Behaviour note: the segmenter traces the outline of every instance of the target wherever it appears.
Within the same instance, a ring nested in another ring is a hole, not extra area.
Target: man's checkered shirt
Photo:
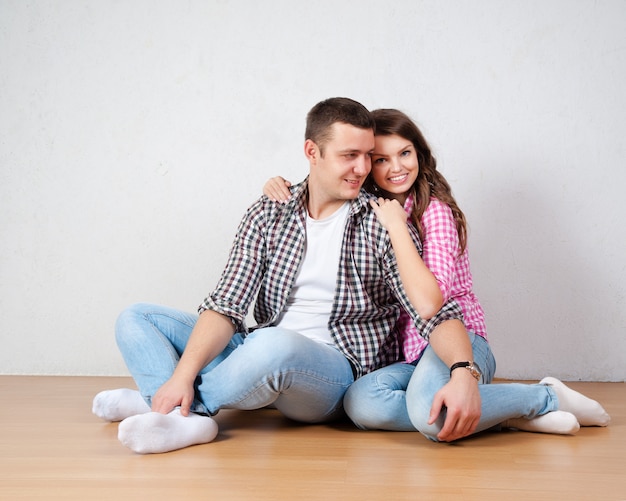
[[[329,323],[332,338],[338,348],[354,367],[357,377],[402,359],[402,350],[394,327],[403,307],[409,312],[422,336],[427,340],[436,325],[447,319],[462,318],[461,310],[455,301],[448,302],[435,317],[427,321],[421,319],[408,300],[401,282],[394,253],[387,232],[378,222],[368,202],[370,196],[362,191],[358,198],[352,201],[344,233],[334,301]],[[254,316],[258,324],[254,329],[273,325],[286,304],[303,255],[306,238],[307,184],[307,180],[291,189],[293,194],[288,204],[279,204],[263,197],[249,207],[239,226],[226,267],[216,287],[199,307],[199,312],[210,309],[230,317],[238,332],[248,332],[244,322],[250,305],[256,297]],[[422,249],[417,232],[412,230],[412,235],[417,247]]]

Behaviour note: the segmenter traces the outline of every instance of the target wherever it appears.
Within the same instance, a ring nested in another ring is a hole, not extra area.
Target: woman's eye
[[[401,156],[405,157],[410,155],[411,153],[411,151],[410,150],[406,150],[401,153]]]
[[[377,164],[381,164],[386,160],[383,158],[378,158],[374,160],[374,163]]]

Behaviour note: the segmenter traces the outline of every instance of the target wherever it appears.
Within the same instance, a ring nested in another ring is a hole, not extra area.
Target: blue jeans
[[[342,399],[346,390],[354,380],[351,365],[338,349],[312,340],[298,333],[275,327],[257,329],[247,336],[236,333],[222,353],[201,370],[195,382],[195,400],[192,406],[192,412],[215,414],[221,409],[235,409],[250,410],[265,407],[271,404],[289,418],[308,423],[328,421],[343,415]],[[150,405],[152,396],[171,376],[187,343],[198,316],[162,306],[147,304],[136,304],[123,311],[116,322],[116,340],[128,368],[146,402]]]
[[[360,429],[379,429],[395,431],[418,431],[435,442],[445,420],[445,409],[434,424],[428,425],[429,414],[434,396],[450,379],[449,369],[429,345],[415,366],[407,363],[396,363],[363,376],[352,385],[344,397],[344,408],[350,418]],[[508,419],[521,417],[530,418],[558,409],[558,403],[552,387],[535,384],[531,385],[515,383],[491,384],[496,368],[495,360],[486,340],[470,332],[474,361],[480,367],[483,377],[479,389],[481,397],[481,416],[476,433],[496,426]]]

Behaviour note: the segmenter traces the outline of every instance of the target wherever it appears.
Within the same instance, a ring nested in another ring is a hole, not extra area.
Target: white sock
[[[92,411],[96,416],[111,422],[120,421],[128,417],[149,412],[150,408],[138,391],[125,388],[103,391],[97,394],[93,400]]]
[[[118,438],[122,444],[139,454],[158,453],[167,452],[198,444],[208,443],[216,437],[218,430],[217,423],[210,417],[192,413],[185,417],[180,413],[180,409],[176,408],[168,414],[163,414],[155,412],[132,416],[122,421],[119,426],[118,433]]]
[[[521,418],[510,419],[501,424],[503,427],[532,432],[571,435],[579,431],[580,426],[575,416],[569,412],[561,411],[553,411],[531,419]]]
[[[540,384],[551,386],[554,390],[558,399],[559,406],[559,410],[570,412],[575,415],[578,421],[581,426],[607,426],[610,421],[610,416],[599,403],[568,387],[558,379],[551,377],[546,377],[540,381]]]

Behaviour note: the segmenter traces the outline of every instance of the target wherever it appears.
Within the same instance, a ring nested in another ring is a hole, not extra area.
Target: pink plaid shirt
[[[448,205],[433,197],[422,216],[421,222],[424,230],[423,253],[422,258],[437,280],[443,295],[444,304],[454,298],[462,310],[466,329],[486,338],[486,329],[483,310],[472,290],[473,285],[467,248],[459,257],[459,240],[452,212]],[[403,310],[396,326],[402,340],[405,359],[408,363],[416,360],[428,345],[428,341],[421,336],[410,316]],[[413,204],[413,198],[409,195],[404,207],[409,217]]]

